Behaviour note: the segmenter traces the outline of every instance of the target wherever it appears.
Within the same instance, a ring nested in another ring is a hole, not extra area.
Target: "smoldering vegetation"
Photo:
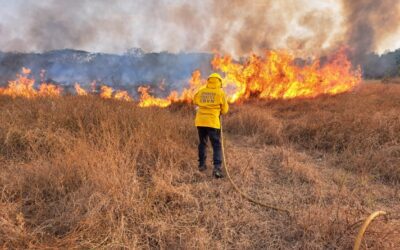
[[[399,85],[370,84],[362,85],[356,92],[335,96],[324,96],[313,99],[270,102],[255,100],[239,105],[233,105],[229,114],[224,119],[227,159],[234,179],[244,191],[261,200],[285,207],[292,213],[291,217],[253,205],[242,199],[233,189],[227,180],[213,180],[210,170],[203,174],[197,171],[196,153],[197,135],[193,122],[194,116],[192,106],[174,105],[166,109],[138,107],[133,103],[89,97],[66,96],[61,98],[16,99],[0,96],[0,247],[5,248],[98,248],[217,249],[225,248],[248,249],[270,248],[275,249],[350,249],[362,219],[374,210],[400,211],[399,181],[400,147]],[[393,249],[400,245],[399,220],[375,221],[365,236],[364,244],[370,249]]]
[[[31,78],[34,78],[37,84],[44,82],[57,84],[62,86],[67,91],[73,91],[74,83],[79,83],[89,90],[93,81],[99,85],[104,84],[115,88],[128,90],[131,94],[135,94],[139,85],[151,85],[155,95],[160,95],[167,93],[171,90],[180,90],[188,84],[188,80],[194,71],[198,69],[205,73],[211,72],[211,67],[210,62],[212,58],[212,54],[200,53],[184,53],[174,54],[166,52],[156,53],[146,53],[140,49],[131,49],[129,52],[122,55],[84,52],[86,51],[66,50],[51,51],[44,53],[0,53],[0,86],[4,86],[11,80],[16,79],[16,74],[20,74],[22,67],[26,67],[32,70]]]

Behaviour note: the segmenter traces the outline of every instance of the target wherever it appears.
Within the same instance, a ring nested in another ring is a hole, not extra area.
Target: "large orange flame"
[[[241,102],[252,97],[267,99],[311,98],[321,95],[333,95],[350,91],[356,87],[361,81],[361,72],[360,68],[354,70],[346,55],[345,50],[341,49],[329,59],[327,63],[321,65],[320,61],[316,60],[304,66],[298,66],[293,56],[284,51],[267,51],[264,58],[253,54],[242,63],[236,62],[229,56],[215,55],[211,63],[214,69],[225,73],[223,84],[230,103]],[[188,103],[192,102],[194,95],[201,87],[205,86],[206,80],[202,79],[200,71],[196,70],[189,81],[189,86],[180,92],[172,91],[163,98],[152,96],[150,87],[141,86],[137,89],[140,94],[139,107],[145,107],[155,106],[160,107],[167,107],[176,102]],[[34,86],[35,80],[28,77],[31,72],[29,68],[23,68],[15,81],[10,81],[6,88],[0,88],[0,94],[15,97],[19,96],[30,98],[41,96],[57,97],[62,95],[62,89],[55,85],[42,82],[37,90]],[[108,86],[102,85],[100,94],[100,98],[130,101],[134,100],[127,91],[115,90]],[[90,94],[76,82],[75,89],[77,95],[84,96]],[[96,89],[94,81],[91,85],[92,93]],[[158,89],[165,90],[163,81]],[[44,70],[41,74],[43,79]]]
[[[256,97],[264,99],[281,99],[304,98],[312,98],[321,95],[334,95],[350,91],[361,83],[361,68],[354,69],[347,57],[345,49],[341,49],[330,58],[327,63],[321,65],[320,61],[316,60],[304,66],[298,66],[295,62],[295,57],[284,51],[267,51],[264,58],[256,55],[252,55],[243,63],[234,62],[230,56],[222,56],[216,54],[211,63],[214,69],[225,73],[225,77],[223,80],[223,85],[228,96],[228,101],[231,103],[244,101],[252,97]],[[139,92],[142,94],[140,104],[143,107],[154,106],[165,107],[175,102],[191,102],[196,91],[206,84],[206,80],[201,78],[200,71],[195,71],[192,75],[189,87],[184,89],[180,95],[175,91],[171,92],[166,99],[157,98],[148,94],[149,88],[139,88]]]
[[[285,52],[279,51],[268,51],[264,59],[255,55],[250,56],[245,63],[242,64],[233,62],[232,57],[216,55],[212,62],[214,68],[225,73],[224,84],[228,90],[229,101],[234,102],[247,99],[251,96],[256,96],[266,99],[277,99],[308,98],[315,97],[324,94],[333,95],[352,90],[356,86],[361,82],[361,69],[353,70],[350,62],[347,57],[344,49],[342,49],[331,58],[325,65],[321,66],[319,60],[316,60],[310,64],[305,66],[297,66],[294,62],[294,57]]]

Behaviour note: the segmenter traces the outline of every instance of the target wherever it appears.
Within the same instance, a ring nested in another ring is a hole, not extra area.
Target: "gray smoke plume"
[[[31,1],[18,0],[12,1],[0,0],[0,49],[7,51],[44,51],[69,48],[93,51],[112,52],[122,52],[133,47],[139,47],[149,51],[160,51],[167,50],[172,52],[187,51],[209,51],[216,50],[241,55],[251,52],[257,52],[269,48],[290,48],[295,50],[304,51],[317,48],[314,44],[326,41],[330,37],[324,34],[333,30],[335,13],[330,11],[328,6],[310,4],[307,0],[289,1],[256,0],[252,1],[238,0],[204,0],[200,1],[178,0],[139,0],[135,1],[121,0],[110,1],[104,0],[91,1],[87,0],[73,0],[65,1],[53,0]],[[318,28],[313,26],[318,23]]]
[[[399,29],[400,19],[400,1],[394,0],[363,0],[349,1],[343,0],[343,4],[344,14],[346,18],[346,43],[354,52],[354,57],[356,61],[362,61],[367,53],[375,51],[380,41],[391,35]]]
[[[120,53],[134,47],[142,48],[147,51],[168,51],[172,52],[191,51],[209,52],[213,50],[230,53],[236,56],[242,56],[252,52],[260,53],[265,49],[288,49],[300,56],[309,55],[317,55],[343,44],[348,45],[354,49],[357,56],[376,49],[379,42],[396,29],[399,23],[399,0],[313,0],[284,1],[262,0],[129,0],[70,0],[66,1],[54,0],[31,1],[25,0],[0,0],[0,51],[44,51],[68,48],[91,51]]]
[[[266,49],[286,49],[300,57],[323,56],[346,44],[353,52],[353,61],[366,67],[364,75],[368,77],[395,75],[397,68],[392,66],[396,64],[398,59],[395,55],[387,57],[367,56],[369,52],[376,51],[382,41],[389,36],[395,33],[399,26],[400,0],[287,0],[283,1],[265,0],[74,0],[43,0],[39,1],[17,0],[0,0],[0,85],[7,84],[23,66],[31,68],[36,80],[43,69],[47,71],[48,80],[69,86],[73,82],[89,83],[94,80],[117,87],[132,89],[132,85],[164,82],[168,86],[175,87],[182,86],[187,80],[195,69],[200,69],[205,76],[211,71],[210,63],[212,50],[231,54],[236,58],[247,55],[252,52],[261,53]],[[121,55],[89,53],[75,50],[116,53]],[[50,52],[38,54],[32,53],[2,53],[2,51],[33,52]],[[173,53],[145,53],[139,49],[130,48],[141,48],[148,52],[168,51]],[[139,55],[132,55],[136,51],[140,51]],[[186,53],[188,52],[208,52],[206,53]]]

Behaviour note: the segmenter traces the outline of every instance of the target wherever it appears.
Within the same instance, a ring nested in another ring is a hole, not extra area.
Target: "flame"
[[[189,85],[188,88],[184,88],[180,94],[176,91],[171,91],[169,95],[165,98],[158,98],[153,96],[149,94],[150,87],[146,87],[142,86],[138,88],[138,92],[141,93],[139,105],[141,107],[152,107],[150,106],[167,107],[174,103],[180,102],[187,103],[191,103],[196,92],[204,85],[205,81],[201,79],[201,74],[199,70],[197,70],[192,73],[192,77],[189,81]],[[159,89],[162,89],[165,84],[164,81],[160,84]]]
[[[39,88],[38,95],[39,93],[39,97],[40,96],[57,97],[61,95],[62,91],[63,90],[59,87],[51,84],[42,83]]]
[[[253,54],[242,63],[236,62],[229,55],[223,56],[216,54],[211,62],[213,69],[225,73],[223,84],[230,103],[241,102],[253,97],[264,99],[312,98],[321,95],[334,95],[350,91],[361,83],[361,68],[354,69],[347,57],[345,49],[340,49],[323,64],[316,60],[304,66],[297,66],[294,56],[284,51],[267,51],[264,57],[258,56]],[[207,79],[202,79],[200,71],[196,70],[192,74],[187,87],[180,92],[173,90],[163,98],[152,96],[150,87],[144,86],[139,86],[140,99],[138,103],[139,107],[167,107],[174,103],[191,103],[196,92],[205,85]],[[0,88],[0,95],[6,95],[14,97],[20,96],[30,98],[42,96],[57,97],[62,95],[62,89],[56,85],[44,83],[45,73],[43,69],[40,74],[43,83],[36,90],[34,86],[35,80],[28,77],[32,70],[24,67],[21,74],[17,74],[17,79],[9,82],[7,88]],[[103,85],[101,88],[100,97],[106,99],[112,99],[128,101],[134,101],[127,91],[119,90]],[[88,92],[77,83],[75,83],[76,94],[80,96],[87,96]],[[158,85],[158,90],[165,91],[165,80]],[[95,82],[91,82],[91,89],[94,94],[96,89]]]
[[[226,88],[231,90],[228,94],[228,98],[231,103],[248,99],[251,96],[257,96],[264,99],[280,99],[303,98],[310,98],[325,94],[332,95],[350,91],[361,82],[361,69],[352,70],[352,66],[346,55],[345,50],[342,49],[332,57],[327,64],[321,66],[320,61],[316,60],[309,65],[301,67],[295,64],[295,58],[286,52],[282,51],[267,51],[265,58],[254,55],[250,56],[247,61],[242,64],[234,62],[230,56],[224,56],[216,55],[212,61],[213,68],[224,72],[226,76],[224,80],[224,84]]]
[[[10,96],[14,98],[19,97],[31,98],[43,96],[44,97],[52,97],[59,96],[62,91],[61,87],[51,84],[45,83],[41,83],[38,90],[34,88],[35,80],[28,77],[31,72],[31,70],[27,68],[23,67],[21,71],[21,74],[17,74],[17,79],[13,81],[9,81],[7,88],[0,88],[0,94]]]
[[[37,89],[34,86],[36,81],[32,78],[28,78],[32,71],[30,69],[23,67],[21,70],[21,74],[17,74],[17,79],[13,81],[9,81],[8,86],[4,88],[0,88],[0,95],[5,95],[13,97],[23,97],[27,98],[42,97],[59,97],[63,94],[63,89],[56,85],[47,83],[44,82],[46,72],[43,70],[41,70],[40,75],[42,82]],[[100,97],[106,99],[110,99],[112,98],[117,100],[130,101],[134,100],[127,91],[119,90],[114,91],[111,87],[103,85],[101,89]],[[78,96],[87,96],[88,92],[83,88],[81,87],[79,83],[75,83],[75,91]],[[94,92],[95,86],[95,82],[91,83],[92,92]]]
[[[101,86],[101,90],[100,97],[104,98],[105,99],[111,99],[112,97],[113,89],[111,87],[105,86]]]
[[[35,96],[36,96],[37,92],[33,87],[35,81],[32,79],[27,78],[27,76],[23,73],[17,75],[17,79],[13,81],[9,81],[8,87],[2,90],[2,94],[7,95],[13,97],[22,97],[31,98]],[[24,69],[23,72],[27,72]]]
[[[160,98],[154,97],[149,94],[149,89],[151,88],[142,86],[138,88],[138,92],[142,94],[141,95],[139,105],[141,107],[149,107],[153,106],[164,107],[168,107],[170,104],[171,106],[171,100],[167,99]]]
[[[211,63],[214,69],[225,73],[223,84],[230,103],[241,102],[252,97],[257,97],[263,99],[281,99],[304,98],[311,98],[323,95],[334,95],[350,91],[361,83],[361,68],[354,69],[347,57],[345,48],[342,48],[330,58],[327,63],[321,64],[318,59],[304,66],[298,66],[295,62],[295,57],[284,51],[267,51],[264,58],[253,54],[242,63],[234,62],[230,56],[223,56],[216,54]],[[176,102],[184,102],[188,103],[192,102],[194,95],[201,87],[205,86],[206,80],[202,79],[200,71],[196,70],[189,81],[189,88],[184,88],[180,95],[177,91],[173,91],[165,98],[158,98],[149,94],[149,87],[140,87],[141,99],[139,106],[144,107],[155,106],[166,107]]]
[[[179,98],[176,100],[175,101],[185,102],[190,103],[193,99],[195,94],[199,89],[205,85],[206,81],[201,79],[201,72],[198,70],[194,71],[191,78],[189,81],[189,88],[185,88],[182,92]]]
[[[31,69],[23,67],[22,70],[22,74],[27,75],[29,75],[31,73]]]
[[[80,86],[80,84],[76,83],[75,84],[75,90],[77,95],[80,96],[86,96],[88,95],[87,91]]]
[[[133,101],[133,98],[129,96],[128,92],[126,91],[117,90],[114,96],[114,99],[118,100],[129,101]]]

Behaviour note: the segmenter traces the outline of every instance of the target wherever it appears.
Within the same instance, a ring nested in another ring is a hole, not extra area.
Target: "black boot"
[[[208,167],[204,164],[201,164],[201,166],[200,164],[198,168],[200,172],[202,172],[206,170],[207,168]]]
[[[225,177],[224,176],[222,172],[221,168],[216,168],[218,167],[214,168],[213,172],[213,176],[218,179],[221,178]]]

